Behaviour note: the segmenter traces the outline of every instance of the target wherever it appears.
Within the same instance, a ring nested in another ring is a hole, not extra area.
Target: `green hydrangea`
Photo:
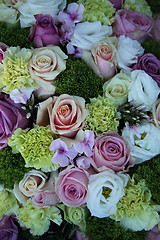
[[[104,25],[111,25],[114,21],[114,17],[115,9],[110,1],[102,0],[79,0],[78,3],[79,4],[83,4],[85,8],[84,12],[83,13],[83,17],[82,21],[87,21],[91,22],[102,21],[100,22]]]
[[[25,227],[29,229],[30,229],[31,234],[40,236],[44,234],[44,233],[48,231],[50,225],[50,221],[52,221],[58,225],[60,225],[62,221],[60,210],[54,206],[52,206],[44,208],[37,208],[33,206],[32,201],[30,198],[29,200],[25,201],[22,207],[17,210],[16,215],[18,220],[21,227]]]
[[[13,90],[17,88],[18,89],[21,87],[27,88],[32,87],[36,87],[34,80],[31,78],[30,73],[28,69],[28,62],[33,52],[29,49],[24,48],[20,49],[20,47],[11,47],[7,49],[5,57],[3,61],[3,63],[0,76],[0,87],[3,87],[3,91],[7,93],[9,93]]]
[[[120,114],[121,113],[117,112],[116,108],[113,102],[110,102],[107,98],[99,96],[100,97],[90,99],[90,103],[85,105],[87,106],[86,107],[89,111],[89,113],[86,119],[86,123],[85,128],[95,132],[98,135],[102,135],[100,134],[106,133],[110,131],[117,131],[117,128],[119,124]]]
[[[152,16],[152,12],[151,9],[146,0],[125,0],[123,6],[124,9],[126,9],[130,10],[144,14],[151,16]]]
[[[117,210],[115,214],[110,217],[114,219],[114,220],[119,221],[124,228],[128,229],[128,228],[134,231],[149,230],[153,228],[159,221],[159,216],[157,212],[153,209],[158,206],[151,205],[151,193],[147,186],[146,185],[144,180],[140,180],[137,184],[134,179],[134,178],[130,179],[129,180],[127,186],[125,189],[125,194],[120,200],[117,205]]]
[[[8,216],[15,213],[16,210],[17,212],[18,206],[17,201],[13,193],[8,191],[5,189],[4,189],[0,191],[0,218],[4,215],[8,215]]]
[[[14,133],[8,140],[8,142],[9,146],[13,147],[14,152],[19,151],[23,157],[25,161],[25,167],[32,167],[37,169],[41,169],[43,171],[50,171],[58,169],[59,165],[60,164],[53,164],[52,159],[53,155],[53,151],[50,151],[49,148],[51,143],[55,137],[52,132],[49,126],[48,127],[36,126],[36,127],[27,132],[26,130],[17,129]]]

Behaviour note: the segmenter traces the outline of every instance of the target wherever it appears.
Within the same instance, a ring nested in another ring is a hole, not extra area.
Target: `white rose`
[[[117,209],[117,204],[124,194],[124,187],[127,185],[128,179],[127,175],[123,174],[115,174],[113,170],[108,170],[97,174],[92,175],[91,174],[89,178],[88,193],[88,197],[87,206],[90,211],[92,216],[95,216],[100,218],[107,217],[115,213]]]
[[[98,42],[103,39],[107,37],[112,34],[112,27],[106,26],[107,25],[102,25],[100,21],[96,21],[98,22],[86,22],[78,23],[75,28],[74,31],[73,35],[71,38],[71,44],[77,47],[85,50],[89,50],[96,47]]]
[[[128,96],[129,87],[131,83],[131,80],[129,76],[122,72],[117,74],[114,77],[108,81],[105,82],[103,86],[103,92],[104,96],[114,102],[115,104],[120,105],[126,102],[127,102]]]
[[[156,128],[153,124],[149,123],[146,123],[146,124],[138,126],[136,131],[125,128],[123,129],[122,136],[129,145],[131,150],[131,154],[135,159],[135,164],[139,164],[145,161],[149,160],[160,153],[160,143],[159,145],[160,139],[160,129]]]
[[[28,27],[34,25],[36,21],[34,17],[34,15],[39,14],[48,14],[52,16],[56,21],[57,19],[57,15],[59,11],[64,9],[66,5],[66,0],[46,0],[48,1],[40,0],[27,0],[27,2],[20,6],[18,9],[20,12],[21,13],[20,17],[20,21],[21,27]]]
[[[130,39],[129,37],[125,37],[124,35],[121,35],[118,40],[117,56],[117,60],[118,66],[120,69],[131,70],[129,67],[135,63],[137,62],[137,58],[138,56],[142,56],[144,52],[144,50],[140,43],[138,41]]]
[[[17,22],[18,16],[17,18],[18,11],[12,8],[6,6],[5,4],[1,3],[0,6],[0,22],[4,22],[14,24]]]
[[[155,81],[145,72],[141,70],[135,70],[131,72],[131,78],[132,82],[130,86],[128,96],[128,102],[135,101],[136,105],[139,105],[144,104],[146,110],[150,110],[154,101],[157,99],[160,92],[160,89]]]

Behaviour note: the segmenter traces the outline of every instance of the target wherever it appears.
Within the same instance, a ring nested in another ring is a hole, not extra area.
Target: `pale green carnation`
[[[62,204],[57,206],[64,211],[64,220],[65,220],[70,223],[79,226],[82,231],[85,231],[86,227],[85,214],[85,209],[81,207],[68,207],[65,205]]]
[[[11,24],[16,24],[16,23],[18,20],[18,11],[15,9],[11,8],[7,6],[1,1],[0,4],[0,22],[5,22]]]
[[[123,8],[126,9],[138,12],[144,14],[151,16],[152,16],[152,12],[149,5],[148,4],[146,0],[125,0],[124,5],[123,3]]]
[[[114,21],[114,16],[115,10],[111,2],[106,0],[79,0],[78,3],[79,4],[83,4],[85,8],[84,12],[83,13],[83,17],[82,21],[87,21],[91,22],[102,21],[100,22],[104,25],[111,25]]]
[[[52,171],[58,169],[59,165],[60,164],[53,164],[52,159],[54,152],[49,150],[49,148],[51,143],[55,137],[49,126],[45,127],[39,126],[37,126],[29,131],[18,129],[12,135],[8,140],[9,147],[13,147],[13,151],[14,153],[18,151],[20,152],[23,157],[25,161],[25,167],[33,167],[37,169],[42,169],[45,171]]]
[[[131,229],[133,231],[139,231],[143,230],[143,229],[147,231],[153,228],[160,221],[159,216],[156,210],[154,210],[154,206],[151,205],[151,193],[147,186],[145,184],[145,180],[140,180],[137,184],[134,179],[134,178],[130,179],[129,180],[127,186],[125,189],[125,194],[120,200],[117,205],[117,209],[116,214],[112,215],[111,218],[115,220],[120,222],[123,227],[127,229]]]
[[[12,90],[22,88],[20,87],[27,88],[32,87],[37,88],[35,82],[31,77],[30,73],[28,69],[28,62],[31,56],[32,52],[30,49],[22,48],[21,50],[19,46],[17,47],[13,47],[7,48],[7,50],[5,53],[5,58],[4,58],[0,76],[0,87],[3,87],[3,91],[9,94]]]
[[[32,200],[30,199],[26,201],[25,201],[22,207],[17,210],[16,215],[16,216],[19,221],[21,227],[25,227],[29,229],[32,235],[42,235],[46,232],[48,231],[50,225],[50,221],[52,221],[58,225],[60,225],[62,221],[60,211],[57,207],[53,206],[48,207],[44,208],[36,208],[34,205],[33,207]]]
[[[5,189],[4,189],[0,191],[0,218],[4,215],[10,215],[15,213],[15,212],[18,208],[17,200],[16,199],[13,193],[8,191]]]
[[[117,128],[119,124],[120,114],[117,110],[113,102],[110,102],[107,98],[99,96],[100,97],[90,99],[90,103],[85,105],[87,106],[86,107],[89,111],[89,113],[86,119],[86,123],[85,128],[89,130],[93,131],[97,134],[95,135],[100,135],[104,133],[106,133],[110,131],[117,131]]]

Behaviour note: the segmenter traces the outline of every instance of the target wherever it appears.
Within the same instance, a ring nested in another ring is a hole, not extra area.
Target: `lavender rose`
[[[157,226],[153,226],[155,227],[149,231],[148,232],[146,236],[145,240],[160,240],[160,228],[159,230],[158,225],[155,225]]]
[[[160,60],[156,58],[156,56],[151,53],[147,53],[140,57],[138,57],[137,63],[132,67],[135,71],[136,69],[139,70],[143,70],[154,79],[157,83],[160,88]]]
[[[66,206],[71,207],[78,207],[86,203],[87,199],[87,191],[89,179],[89,175],[87,171],[83,170],[71,165],[64,170],[60,172],[57,179],[56,180],[55,185],[55,189],[56,193],[60,199]]]
[[[155,41],[159,41],[160,39],[160,16],[157,16],[155,20],[154,19],[154,24],[152,30],[151,29],[152,36],[154,40]]]
[[[60,30],[58,28],[55,24],[54,18],[50,15],[48,14],[44,15],[42,14],[38,14],[34,16],[36,20],[36,25],[31,27],[30,40],[34,42],[37,47],[41,47],[46,46],[51,44],[54,45],[59,45],[60,42],[59,42],[61,34]]]
[[[120,171],[127,171],[129,166],[133,165],[133,160],[130,155],[130,149],[129,147],[123,138],[117,133],[113,131],[96,138],[95,141],[94,153],[92,158],[91,163],[96,170],[100,172],[105,170],[108,168],[113,170],[117,172]]]
[[[109,0],[113,5],[113,7],[117,10],[121,8],[123,4],[124,0]]]
[[[18,238],[18,228],[14,223],[11,217],[3,217],[0,221],[0,239],[9,240],[17,240]]]
[[[4,94],[0,94],[0,150],[8,145],[7,138],[11,136],[15,130],[16,129],[19,127],[24,129],[25,128],[28,126],[29,122],[30,121],[26,118],[26,114],[28,114],[23,110],[21,108],[21,104],[16,104],[9,98]]]
[[[117,11],[115,16],[116,20],[113,25],[113,30],[117,37],[121,36],[119,35],[124,35],[130,37],[131,39],[139,41],[141,43],[146,40],[146,39],[150,34],[153,24],[153,20],[150,16],[140,13],[130,10],[124,9],[122,9]]]

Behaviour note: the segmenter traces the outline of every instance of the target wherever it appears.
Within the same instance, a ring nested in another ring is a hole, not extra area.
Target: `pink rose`
[[[57,205],[59,202],[58,197],[55,192],[56,191],[39,191],[33,196],[32,201],[33,205],[38,208],[46,207],[52,205]]]
[[[57,26],[56,27],[54,19],[51,15],[47,14],[46,15],[40,14],[38,14],[34,16],[36,20],[36,22],[35,26],[32,26],[31,29],[30,36],[30,40],[34,42],[37,47],[41,47],[46,46],[51,44],[54,45],[59,45],[60,41],[61,33]]]
[[[121,136],[117,133],[112,131],[96,138],[95,141],[94,153],[92,158],[91,163],[96,170],[100,172],[105,171],[107,167],[108,168],[113,170],[117,172],[122,171],[127,171],[129,166],[133,165],[133,160],[130,155],[130,149],[127,144]]]
[[[116,49],[115,45],[119,44],[118,43],[116,38],[112,37],[113,38],[106,38],[98,42],[97,46],[96,48],[92,48],[90,52],[85,50],[82,53],[82,59],[84,59],[90,68],[92,68],[95,73],[96,74],[105,79],[109,79],[115,75],[116,71],[116,66],[115,59]]]
[[[79,129],[80,131],[84,125],[84,123],[85,119],[88,114],[88,110],[85,109],[85,101],[82,97],[76,96],[72,96],[65,94],[63,94],[58,97],[56,97],[50,98],[43,102],[39,104],[38,112],[37,117],[37,124],[41,126],[44,126],[51,125],[51,128],[54,133],[68,137],[72,137],[75,136]]]
[[[109,0],[113,5],[114,9],[115,7],[117,11],[119,9],[122,7],[124,0]]]
[[[160,16],[157,16],[155,20],[154,19],[154,24],[151,32],[152,34],[152,36],[155,41],[159,41],[160,39]]]
[[[87,202],[87,191],[89,178],[89,174],[84,169],[80,169],[74,166],[69,166],[64,170],[60,172],[58,178],[56,179],[55,186],[55,190],[57,194],[60,199],[66,206],[73,207],[78,207]]]
[[[140,13],[130,10],[124,9],[122,9],[117,11],[115,16],[116,20],[113,25],[113,30],[117,37],[121,36],[119,35],[124,35],[131,38],[131,39],[139,41],[141,43],[145,41],[147,37],[151,35],[150,32],[152,28],[153,24],[153,20],[150,16]]]

